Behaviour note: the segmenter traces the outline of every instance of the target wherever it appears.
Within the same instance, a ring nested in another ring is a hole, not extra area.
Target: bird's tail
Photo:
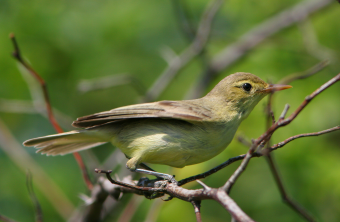
[[[24,142],[23,145],[29,147],[33,146],[38,149],[36,153],[40,153],[48,155],[62,155],[79,151],[95,147],[103,144],[110,141],[109,139],[102,136],[100,136],[96,133],[85,130],[79,131],[73,131],[51,135],[30,139]]]

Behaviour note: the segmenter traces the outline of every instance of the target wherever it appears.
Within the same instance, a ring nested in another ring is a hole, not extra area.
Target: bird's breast
[[[162,120],[158,119],[152,120],[141,120],[132,122],[123,126],[118,135],[113,138],[112,143],[123,151],[128,157],[140,157],[142,162],[169,165],[175,167],[182,167],[202,162],[210,159],[224,150],[231,141],[235,133],[235,127],[222,124],[208,123],[190,123],[179,120]]]

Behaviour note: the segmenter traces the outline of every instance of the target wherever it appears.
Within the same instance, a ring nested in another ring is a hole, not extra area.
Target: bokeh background
[[[44,110],[40,98],[39,90],[11,56],[13,49],[9,36],[11,32],[15,33],[23,55],[46,81],[52,105],[56,110],[57,117],[64,129],[70,129],[71,122],[77,117],[139,102],[143,96],[168,65],[166,59],[174,52],[179,55],[192,41],[182,29],[183,19],[181,13],[185,12],[192,27],[196,28],[208,2],[202,0],[132,1],[89,1],[0,0],[0,132],[1,136],[0,159],[0,214],[18,221],[34,221],[34,207],[26,186],[26,170],[38,167],[60,188],[62,194],[54,193],[66,199],[76,208],[82,206],[83,202],[79,197],[80,193],[88,194],[77,165],[72,155],[60,157],[48,157],[36,154],[34,148],[22,148],[21,143],[26,139],[55,133],[50,123],[42,114]],[[340,72],[340,3],[334,1],[301,21],[281,30],[263,41],[238,61],[221,72],[209,85],[206,92],[225,76],[238,71],[251,72],[268,81],[276,82],[288,75],[306,70],[327,59],[331,63],[317,74],[307,79],[291,82],[293,88],[275,95],[273,107],[277,117],[287,102],[291,105],[290,113],[312,92],[322,84]],[[303,138],[292,142],[280,150],[275,151],[275,158],[288,193],[320,221],[340,221],[340,131],[317,137]],[[282,202],[277,187],[264,158],[254,158],[231,192],[231,196],[247,214],[257,221],[303,221],[303,219]],[[297,0],[279,1],[246,1],[228,0],[220,9],[213,24],[209,41],[205,50],[206,62],[227,46],[239,40],[242,35],[262,22],[301,2]],[[118,221],[125,214],[132,214],[131,221],[196,221],[192,205],[177,199],[166,202],[159,200],[149,200],[129,194],[122,197],[105,221]],[[340,82],[316,97],[293,123],[277,131],[271,140],[276,143],[296,134],[319,131],[338,125],[340,121]],[[179,100],[185,98],[190,90],[201,77],[204,68],[202,57],[197,57],[180,71],[156,100]],[[204,163],[179,169],[156,165],[152,166],[156,170],[172,173],[179,179],[208,170],[229,158],[246,152],[248,148],[234,140],[222,154]],[[249,139],[259,137],[265,129],[264,99],[241,125],[237,134]],[[81,153],[87,162],[92,179],[96,179],[93,169],[104,162],[108,168],[117,168],[117,161],[106,161],[115,150],[112,146],[105,146]],[[34,190],[41,205],[45,221],[65,221],[63,217],[37,185],[44,186],[44,179],[38,180],[39,176],[32,173]],[[202,204],[202,221],[230,221],[230,215],[215,201],[205,200]],[[221,187],[240,163],[236,163],[203,180],[208,186]],[[112,78],[102,80],[100,86],[116,81],[117,85],[99,90],[84,92],[79,85],[83,80],[93,80],[102,77]],[[194,182],[185,186],[189,188],[201,188]],[[124,171],[125,160],[118,163]],[[123,158],[119,152],[114,153]],[[127,82],[132,79],[133,85]]]

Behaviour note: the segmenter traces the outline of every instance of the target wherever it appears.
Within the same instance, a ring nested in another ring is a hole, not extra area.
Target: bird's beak
[[[293,87],[289,85],[275,84],[270,84],[268,87],[260,91],[266,93],[271,93],[273,92],[282,90],[291,88]]]

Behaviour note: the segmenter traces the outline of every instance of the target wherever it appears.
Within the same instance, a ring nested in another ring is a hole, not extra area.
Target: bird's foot
[[[166,180],[169,181],[169,182],[177,185],[178,183],[176,179],[175,179],[173,175],[165,174],[166,173],[161,173],[153,171],[145,170],[146,169],[141,169],[137,168],[137,169],[131,171],[147,174],[152,175],[158,177],[156,178],[161,178]]]

